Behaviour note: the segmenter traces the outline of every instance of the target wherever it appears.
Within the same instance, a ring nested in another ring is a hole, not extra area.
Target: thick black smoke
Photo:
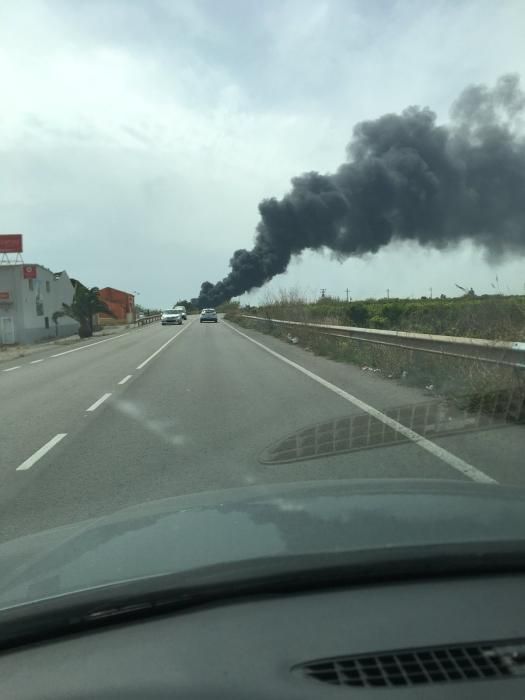
[[[292,190],[280,200],[273,198],[259,204],[260,217],[253,250],[236,250],[230,261],[231,272],[218,284],[203,282],[197,302],[200,307],[213,306],[262,285],[286,269],[292,256],[306,249],[330,248],[340,258],[374,252],[394,240],[413,240],[440,249],[468,238],[485,248],[491,256],[525,251],[525,141],[518,131],[525,108],[525,97],[516,74],[500,77],[493,90],[480,85],[466,88],[451,109],[451,121],[445,126],[436,126],[436,115],[427,108],[409,107],[401,115],[387,114],[376,120],[359,123],[347,148],[348,159],[333,176],[311,172],[292,179]]]

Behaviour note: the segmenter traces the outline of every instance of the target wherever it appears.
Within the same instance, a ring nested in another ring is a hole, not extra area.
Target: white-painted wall
[[[0,265],[0,292],[9,292],[10,298],[8,302],[0,300],[0,335],[3,330],[5,336],[10,326],[14,326],[14,340],[0,337],[0,342],[30,343],[41,340],[75,334],[78,330],[78,323],[69,317],[62,317],[56,326],[52,318],[54,312],[63,310],[62,303],[70,304],[73,298],[74,290],[66,271],[56,275],[51,270],[36,264],[36,279],[23,279],[23,265]]]

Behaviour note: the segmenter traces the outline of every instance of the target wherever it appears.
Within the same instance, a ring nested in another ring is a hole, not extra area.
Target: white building
[[[71,304],[74,293],[74,288],[66,272],[55,273],[40,265],[14,264],[2,264],[0,268],[0,344],[30,343],[48,338],[71,335],[78,331],[78,322],[65,316],[53,321],[53,314],[58,311],[63,311],[62,303]]]

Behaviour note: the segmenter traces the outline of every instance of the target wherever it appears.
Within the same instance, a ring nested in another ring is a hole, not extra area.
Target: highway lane
[[[380,375],[363,371],[358,367],[329,360],[306,352],[300,346],[288,344],[274,337],[245,329],[241,329],[244,334],[263,342],[267,347],[298,363],[340,387],[363,399],[371,405],[385,411],[391,408],[427,403],[433,400],[418,388],[402,385],[396,381],[386,380]],[[446,435],[435,439],[434,442],[496,479],[499,483],[525,486],[525,426],[508,423],[500,427]]]
[[[187,326],[165,327],[155,324],[79,345],[49,349],[40,357],[42,361],[35,364],[31,356],[15,372],[0,372],[0,477],[3,471],[11,472],[56,434],[68,432],[71,426],[105,393],[112,393],[122,379],[137,372],[137,366],[169,339],[183,330]]]
[[[62,337],[33,345],[20,347],[12,346],[3,346],[2,350],[7,352],[0,352],[0,375],[18,370],[29,365],[38,364],[47,359],[70,352],[77,352],[82,348],[107,342],[117,336],[123,336],[141,328],[137,326],[121,327],[111,327],[103,331],[97,332],[90,338],[81,339],[76,335]]]
[[[181,337],[168,344],[139,371],[130,369],[155,351],[161,340],[176,335],[180,329],[154,329],[145,332],[135,350],[130,345],[115,362],[111,354],[91,352],[90,370],[82,381],[82,386],[100,370],[106,381],[97,385],[90,398],[111,392],[111,396],[92,412],[87,412],[86,395],[77,407],[74,383],[62,400],[68,408],[68,424],[48,418],[46,439],[65,432],[66,436],[26,470],[17,472],[13,461],[0,476],[0,537],[5,540],[17,535],[109,513],[121,507],[173,495],[240,486],[306,479],[392,477],[471,478],[452,461],[474,466],[482,476],[519,483],[524,481],[514,456],[525,447],[522,427],[489,431],[481,436],[473,433],[439,439],[438,450],[430,451],[410,439],[400,444],[284,464],[264,464],[259,458],[270,445],[304,428],[331,420],[365,416],[362,406],[348,400],[347,393],[374,409],[429,400],[418,390],[389,382],[353,367],[325,360],[263,334],[235,330],[226,323],[204,325],[188,322]],[[20,418],[16,391],[12,390],[10,411]],[[517,443],[506,461],[504,443]],[[77,359],[71,365],[71,373],[80,371]],[[129,372],[133,377],[121,385],[117,384]],[[490,463],[490,450],[500,458]]]

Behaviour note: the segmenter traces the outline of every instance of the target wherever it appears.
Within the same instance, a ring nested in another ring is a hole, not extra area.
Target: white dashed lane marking
[[[64,438],[66,437],[67,433],[59,433],[43,446],[16,468],[17,471],[22,471],[30,469],[35,463],[39,460],[57,444]]]
[[[89,412],[92,412],[96,410],[99,406],[111,396],[111,393],[105,393],[87,409],[85,409]]]

